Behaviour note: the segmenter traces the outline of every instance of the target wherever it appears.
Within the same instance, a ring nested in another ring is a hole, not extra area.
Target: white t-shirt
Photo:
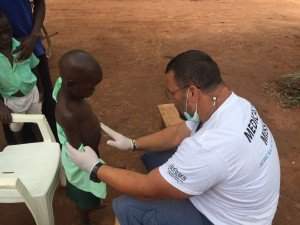
[[[184,140],[179,146],[175,154],[164,164],[159,169],[160,173],[164,179],[173,186],[186,194],[191,195],[190,200],[195,207],[202,213],[213,223],[217,225],[271,225],[278,203],[280,184],[280,168],[276,144],[270,131],[266,125],[259,116],[255,108],[246,100],[232,93],[226,100],[212,115],[203,125],[199,131],[195,132],[196,124],[189,122],[185,123],[192,131],[192,135]]]

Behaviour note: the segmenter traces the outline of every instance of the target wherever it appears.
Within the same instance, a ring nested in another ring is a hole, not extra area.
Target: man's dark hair
[[[179,87],[185,87],[191,84],[193,84],[198,87],[204,91],[209,91],[214,89],[218,85],[223,82],[220,73],[218,66],[212,58],[207,54],[199,50],[189,50],[178,55],[171,59],[166,68],[165,73],[173,71],[175,75],[175,79]]]

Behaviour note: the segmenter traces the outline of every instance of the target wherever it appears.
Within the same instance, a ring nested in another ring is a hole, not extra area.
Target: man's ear
[[[201,90],[196,86],[192,84],[191,86],[190,84],[189,90],[190,88],[189,92],[190,90],[190,96],[193,97],[198,97],[201,92]]]

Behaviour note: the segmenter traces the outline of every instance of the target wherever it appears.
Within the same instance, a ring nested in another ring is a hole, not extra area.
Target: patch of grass
[[[299,107],[300,105],[300,72],[298,73],[288,74],[280,77],[279,79],[266,84],[265,85],[264,87],[267,93],[278,98],[280,103],[282,107],[288,108]]]

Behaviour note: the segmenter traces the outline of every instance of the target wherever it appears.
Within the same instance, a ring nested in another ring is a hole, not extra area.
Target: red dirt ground
[[[53,55],[50,64],[53,82],[58,75],[57,60],[65,51],[75,48],[85,49],[95,55],[103,67],[105,78],[90,101],[100,119],[115,129],[131,137],[137,137],[157,130],[162,126],[156,105],[167,102],[164,92],[164,80],[163,73],[168,57],[188,49],[202,49],[212,55],[219,64],[226,82],[236,93],[247,98],[254,103],[271,129],[277,141],[281,161],[282,181],[279,207],[274,223],[276,225],[300,225],[300,157],[299,152],[300,124],[299,109],[282,109],[277,100],[264,92],[264,85],[283,74],[300,71],[300,0],[292,0],[171,0],[167,1],[159,0],[105,0],[63,0],[59,1],[47,0],[47,18],[46,25],[49,33],[60,32],[53,39]],[[13,205],[2,204],[0,208],[0,225],[33,225],[34,221],[25,206],[21,204]],[[59,188],[55,196],[54,207],[56,225],[76,224],[75,207],[65,196],[63,188]],[[127,154],[113,150],[104,145],[104,138],[102,144],[103,158],[111,165],[122,166],[139,171],[143,170],[138,153]],[[111,198],[120,194],[110,189],[110,196],[107,202],[108,206],[93,213],[92,219],[96,225],[113,225],[113,215],[109,202]]]

